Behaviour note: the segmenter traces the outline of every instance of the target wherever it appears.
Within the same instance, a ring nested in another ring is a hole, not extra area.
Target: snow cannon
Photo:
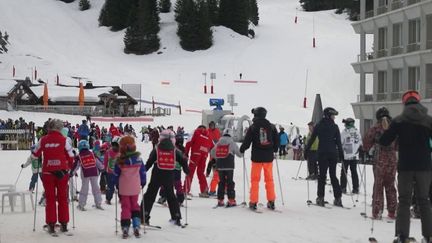
[[[224,99],[220,98],[210,98],[209,100],[209,104],[212,108],[213,106],[215,107],[214,110],[223,110],[222,105],[224,105]]]

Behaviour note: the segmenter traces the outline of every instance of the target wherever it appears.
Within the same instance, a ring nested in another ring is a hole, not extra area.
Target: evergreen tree
[[[131,24],[131,12],[133,8],[136,4],[138,0],[105,0],[105,4],[101,10],[99,18],[99,26],[106,26],[111,27],[111,30],[116,31],[121,30],[127,27]]]
[[[219,0],[209,0],[207,1],[209,16],[210,19],[211,25],[215,26],[219,25]]]
[[[160,0],[159,3],[159,9],[161,13],[167,13],[171,11],[171,1],[169,0]]]
[[[250,14],[249,19],[256,27],[259,23],[259,14],[257,0],[249,0],[249,12]]]
[[[80,0],[79,4],[79,8],[82,12],[83,11],[90,9],[91,6],[89,0]]]
[[[197,46],[197,50],[203,50],[207,49],[211,47],[213,43],[213,34],[211,28],[211,20],[209,14],[209,8],[208,3],[204,0],[198,0],[197,6],[199,21],[199,27],[198,31],[199,39],[199,45]]]
[[[210,48],[212,46],[213,40],[212,32],[210,28],[211,27],[207,3],[205,0],[199,0],[196,2],[193,0],[178,0],[176,4],[175,13],[176,11],[176,20],[178,23],[178,28],[177,33],[180,39],[180,44],[183,49],[188,51],[203,50]]]
[[[243,35],[248,35],[249,23],[249,0],[221,0],[220,3],[219,14],[219,18],[220,24],[226,27],[230,28],[236,32]]]
[[[126,33],[124,38],[124,42],[125,46],[124,51],[127,54],[133,53],[138,55],[149,54],[156,51],[160,48],[160,40],[158,36],[159,29],[159,18],[156,6],[156,0],[139,0],[138,5],[136,11],[135,21],[127,28]]]

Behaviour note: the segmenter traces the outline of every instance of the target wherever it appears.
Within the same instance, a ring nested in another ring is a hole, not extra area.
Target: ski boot
[[[220,207],[226,206],[225,205],[224,200],[222,199],[220,200],[218,200],[217,206]]]
[[[50,234],[56,234],[55,227],[55,223],[49,223],[47,226],[47,232]]]
[[[359,194],[359,189],[357,188],[355,189],[353,189],[352,192],[354,194]]]
[[[111,201],[110,200],[106,200],[105,202],[107,205],[111,205]]]
[[[208,193],[209,197],[215,197],[216,196],[216,192],[210,192]]]
[[[199,197],[202,198],[209,198],[209,195],[207,191],[206,191],[202,193],[199,193]]]
[[[96,209],[103,210],[105,209],[100,205],[96,205],[96,207],[95,205]]]
[[[317,197],[316,202],[317,205],[323,207],[325,206],[325,202],[323,197]]]
[[[235,199],[229,199],[228,203],[227,203],[226,207],[233,207],[237,206],[236,201]]]
[[[395,220],[396,218],[396,216],[394,212],[389,212],[388,214],[388,218],[392,219],[390,220]]]
[[[342,198],[335,198],[333,204],[335,206],[339,207],[343,207],[343,205],[341,199]]]
[[[161,196],[158,200],[157,203],[161,205],[164,205],[167,199],[166,198]]]
[[[275,210],[275,205],[274,201],[268,201],[267,206],[268,209]]]
[[[85,207],[80,205],[79,206],[78,204],[77,209],[81,211],[86,211]]]
[[[129,236],[129,228],[128,226],[124,226],[123,228],[122,226],[122,237],[123,239],[127,239]]]
[[[139,217],[133,217],[132,219],[133,231],[134,235],[136,238],[140,238],[141,236],[140,231],[140,227],[141,221]]]
[[[60,231],[63,233],[67,233],[68,232],[67,223],[61,223],[60,227]]]
[[[249,205],[249,209],[253,211],[256,211],[257,209],[257,203],[254,203],[250,202]]]

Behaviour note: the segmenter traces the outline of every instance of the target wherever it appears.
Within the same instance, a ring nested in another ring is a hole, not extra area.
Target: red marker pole
[[[12,73],[13,77],[15,77],[16,71],[14,66],[13,65]]]
[[[57,73],[56,80],[56,84],[59,85],[59,75]]]
[[[36,81],[37,79],[37,70],[35,66],[34,75]]]
[[[295,18],[295,22],[294,20],[295,24],[297,24],[297,19],[298,19],[296,15]]]
[[[214,94],[214,91],[213,80],[211,80],[211,94]]]

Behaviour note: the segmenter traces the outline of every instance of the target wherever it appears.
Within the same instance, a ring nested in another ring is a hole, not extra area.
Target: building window
[[[426,98],[432,98],[432,64],[426,64]]]
[[[402,83],[401,85],[402,77],[402,69],[393,69],[392,74],[392,94],[391,96],[392,100],[400,100],[402,93]]]
[[[412,19],[414,20],[409,20],[408,41],[407,51],[409,52],[418,51],[420,48],[420,44],[421,38],[420,40],[421,35],[420,30],[421,26],[420,23],[420,19]]]
[[[392,55],[396,55],[404,53],[403,52],[403,44],[402,39],[403,41],[402,32],[402,23],[396,23],[398,24],[393,24],[393,40]]]
[[[378,31],[378,52],[377,54],[378,58],[387,56],[387,28],[379,28]]]
[[[426,16],[427,24],[426,28],[427,30],[427,43],[426,47],[429,49],[432,49],[432,14]]]
[[[377,100],[380,101],[385,100],[386,98],[386,90],[387,72],[385,71],[379,71],[378,74],[378,79],[377,96]]]
[[[417,67],[409,67],[408,70],[408,89],[411,90],[419,90],[420,76],[420,69],[417,65]]]

